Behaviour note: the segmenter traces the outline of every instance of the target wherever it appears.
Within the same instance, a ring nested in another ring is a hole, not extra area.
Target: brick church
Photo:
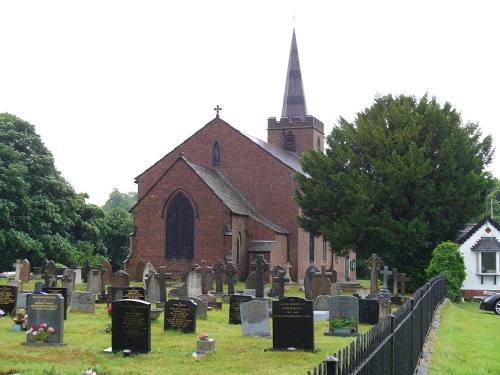
[[[134,221],[130,252],[124,267],[133,276],[138,263],[151,262],[157,270],[162,265],[175,277],[181,277],[189,267],[204,260],[212,267],[219,259],[235,263],[239,278],[250,273],[250,263],[261,253],[271,266],[291,266],[289,270],[292,280],[303,280],[307,268],[314,264],[319,270],[324,263],[337,270],[339,280],[355,279],[355,272],[352,268],[354,255],[349,259],[334,257],[321,237],[316,238],[299,228],[294,217],[301,211],[292,197],[297,184],[294,175],[301,170],[300,155],[309,148],[324,150],[324,124],[307,113],[295,34],[293,30],[281,119],[268,118],[266,142],[241,132],[221,118],[216,107],[216,117],[136,178],[138,189],[138,202],[131,210]]]

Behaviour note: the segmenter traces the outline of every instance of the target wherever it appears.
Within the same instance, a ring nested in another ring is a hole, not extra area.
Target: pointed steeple
[[[307,115],[307,111],[301,73],[297,45],[296,40],[295,29],[293,29],[292,39],[289,58],[285,89],[282,111],[281,117],[301,117],[303,120]]]

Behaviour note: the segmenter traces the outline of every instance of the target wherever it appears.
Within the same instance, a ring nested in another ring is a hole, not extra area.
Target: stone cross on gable
[[[202,294],[208,294],[207,275],[205,274],[212,272],[212,268],[208,266],[207,265],[205,260],[201,260],[201,266],[198,268],[196,268],[196,272],[201,274],[201,280]]]
[[[220,108],[218,104],[214,109],[216,112],[216,116],[218,119],[219,115],[219,111],[223,110],[222,109],[221,106]]]
[[[411,278],[407,278],[406,275],[406,273],[400,273],[402,274],[398,275],[398,282],[402,283],[401,284],[401,295],[405,295],[406,293],[406,282],[412,281],[411,280]]]
[[[255,296],[258,298],[263,298],[264,296],[265,273],[269,270],[269,265],[265,260],[263,255],[259,254],[256,259],[252,264],[252,271],[256,271],[256,291]]]
[[[235,282],[236,266],[234,263],[228,263],[226,267],[225,268],[225,272],[227,276],[228,288],[228,294],[230,295],[235,294],[235,290],[234,286]]]
[[[285,271],[282,270],[278,270],[278,276],[273,278],[273,281],[277,283],[278,285],[278,299],[280,299],[284,298],[284,293],[285,275]]]
[[[371,275],[370,280],[371,278],[370,289],[370,294],[378,294],[379,290],[378,289],[378,271],[383,265],[383,261],[376,255],[378,254],[372,254],[370,258],[368,259],[367,268],[371,271]]]
[[[326,264],[322,264],[321,267],[321,271],[320,273],[316,272],[314,277],[321,277],[321,289],[320,294],[323,295],[330,295],[330,290],[326,290],[326,288],[325,287],[329,284],[326,282],[326,278],[332,276],[332,272],[326,272]]]
[[[166,302],[167,298],[166,291],[166,281],[167,279],[171,279],[171,273],[166,273],[166,271],[165,266],[160,266],[159,272],[158,273],[154,272],[154,278],[159,281],[160,297],[160,302]]]
[[[223,293],[223,275],[225,271],[225,267],[221,259],[218,259],[217,264],[213,267],[213,271],[215,275],[216,283],[216,293]]]

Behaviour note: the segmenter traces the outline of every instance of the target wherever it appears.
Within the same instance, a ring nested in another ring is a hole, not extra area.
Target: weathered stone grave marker
[[[347,296],[332,296],[329,300],[329,331],[324,333],[326,336],[358,336],[359,312],[359,300],[357,297]],[[331,325],[337,322],[337,325],[343,325],[341,324],[347,320],[355,322],[353,324],[348,326],[335,328]]]
[[[251,301],[240,303],[240,311],[242,330],[243,336],[252,336],[271,337],[269,315],[269,306],[267,301],[257,300],[249,300]]]

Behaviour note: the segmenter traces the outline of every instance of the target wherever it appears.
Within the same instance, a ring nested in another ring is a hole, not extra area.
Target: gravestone
[[[269,265],[264,258],[264,255],[258,254],[256,260],[251,264],[251,268],[253,272],[255,272],[256,281],[256,285],[255,289],[257,294],[255,294],[257,298],[263,298],[264,296],[265,277],[266,273],[269,269]]]
[[[330,326],[329,331],[324,333],[325,335],[342,336],[358,336],[359,314],[359,301],[360,301],[357,297],[347,296],[332,296],[329,300],[329,321],[332,322],[336,318],[343,317],[347,316],[355,320],[354,330],[347,326],[347,329],[335,329]]]
[[[146,287],[146,301],[150,302],[151,303],[156,303],[160,301],[160,287],[159,280],[155,278],[154,274],[150,274],[146,279],[145,281]]]
[[[45,283],[41,282],[36,282],[34,288],[34,293],[42,293],[42,289],[46,286]]]
[[[30,282],[31,278],[30,274],[31,270],[30,262],[26,259],[24,259],[21,263],[20,267],[21,267],[20,271],[19,280],[26,283],[29,282]]]
[[[44,273],[47,271],[49,272],[49,276],[57,278],[57,267],[54,261],[50,260],[52,261],[48,261],[45,266]]]
[[[171,278],[171,273],[166,273],[166,270],[164,266],[161,266],[159,271],[158,273],[154,272],[153,274],[155,279],[158,283],[159,293],[159,300],[158,300],[161,305],[162,308],[167,299],[166,292],[167,284],[167,280]]]
[[[215,285],[216,283],[215,292],[218,296],[219,295],[223,294],[223,276],[225,271],[225,267],[221,259],[219,259],[216,264],[213,268],[213,272],[215,275]]]
[[[285,351],[294,348],[294,350],[315,351],[314,344],[314,325],[313,302],[299,297],[286,297],[272,302],[273,322],[273,348],[268,350],[281,350]]]
[[[63,287],[51,287],[49,288],[42,288],[42,292],[44,293],[51,294],[57,294],[62,296],[64,300],[63,302],[64,306],[64,320],[68,319],[67,318],[67,314],[69,303],[68,296],[68,292],[67,288]]]
[[[27,310],[28,318],[27,325],[28,329],[34,324],[37,326],[43,323],[55,330],[55,334],[52,335],[47,339],[46,344],[60,345],[64,345],[64,298],[57,294],[31,294],[27,300]],[[36,343],[33,335],[28,334],[26,337],[26,345],[36,345]]]
[[[71,294],[71,304],[70,304],[72,312],[77,312],[95,313],[95,294],[90,292],[84,292],[76,291]]]
[[[205,260],[202,260],[199,268],[196,268],[196,272],[200,274],[201,276],[201,290],[202,290],[200,294],[208,294],[208,281],[207,276],[212,273],[212,268],[208,266]]]
[[[116,287],[129,287],[130,285],[130,275],[126,272],[122,270],[118,270],[120,271],[117,271],[111,275],[110,282],[111,286]]]
[[[83,266],[82,273],[83,281],[86,283],[88,283],[88,278],[89,274],[93,269],[91,265],[87,262],[84,267]]]
[[[286,269],[285,274],[285,282],[290,282],[291,280],[290,272],[290,268],[292,268],[292,267],[288,261],[287,264],[285,266]]]
[[[196,305],[196,317],[202,319],[207,319],[208,309],[208,303],[197,297],[189,297],[189,296],[184,299],[193,301]]]
[[[112,268],[111,264],[107,261],[106,260],[102,262],[101,267],[103,274],[103,281],[104,285],[109,285],[111,284]]]
[[[145,283],[146,277],[155,272],[155,269],[152,263],[148,262],[147,262],[144,267],[144,268],[141,281],[144,283]]]
[[[95,294],[99,294],[101,290],[102,281],[101,274],[98,270],[92,269],[88,272],[87,277],[87,292],[89,292]]]
[[[326,272],[326,266],[324,263],[321,267],[321,272],[317,272],[313,275],[315,276],[312,280],[312,300],[315,301],[318,296],[322,295],[331,296],[331,283],[330,276],[332,276],[331,272]]]
[[[366,266],[370,271],[370,295],[366,298],[379,298],[378,277],[379,273],[379,269],[383,266],[383,261],[375,253],[366,261]]]
[[[151,352],[151,304],[145,301],[124,299],[112,303],[112,353],[121,352],[126,349],[134,353],[147,353]]]
[[[241,303],[247,302],[252,300],[253,298],[251,296],[245,295],[238,295],[234,294],[230,296],[229,303],[229,324],[241,324],[240,307]]]
[[[71,295],[75,289],[75,286],[76,274],[74,270],[68,268],[63,271],[62,280],[62,287],[67,289],[67,295]]]
[[[136,282],[140,282],[143,281],[143,275],[145,266],[144,262],[140,261],[136,264],[134,275],[134,279]]]
[[[227,276],[228,290],[228,295],[231,295],[235,293],[235,276],[237,269],[235,264],[233,263],[228,263],[225,268],[225,272]]]
[[[129,299],[145,301],[146,297],[146,293],[144,288],[142,287],[133,286],[131,287],[126,287],[122,288],[123,292],[123,299]]]
[[[402,273],[398,275],[398,277],[397,281],[400,283],[401,287],[401,294],[403,297],[406,293],[406,282],[412,281],[411,280],[411,278],[407,277],[406,278],[406,273]]]
[[[14,280],[18,281],[19,279],[20,281],[21,265],[21,260],[18,259],[13,265],[15,271],[14,272]]]
[[[75,278],[75,290],[80,288],[82,283],[82,269],[80,268],[76,268],[75,270],[74,268]]]
[[[312,265],[307,268],[304,278],[304,283],[305,299],[308,300],[312,300],[313,296],[312,289],[312,281],[315,277],[316,273],[320,271],[313,265]]]
[[[57,275],[52,275],[49,270],[45,270],[43,277],[44,277],[44,284],[49,287],[53,287],[57,286]]]
[[[390,291],[387,288],[388,275],[392,275],[392,271],[388,271],[388,266],[384,266],[383,270],[380,270],[379,273],[383,275],[383,286],[381,290],[379,292],[379,296],[384,299],[390,299],[391,295]]]
[[[267,301],[257,300],[249,300],[251,301],[240,303],[240,313],[242,329],[242,334],[245,336],[252,336],[269,337],[271,336],[269,316],[269,305]]]
[[[248,275],[246,280],[245,283],[245,288],[247,289],[251,289],[255,290],[257,286],[257,278],[255,270]]]
[[[17,304],[18,286],[8,286],[2,285],[0,288],[0,309],[4,311],[6,314],[10,314],[13,309],[16,308]]]
[[[164,330],[179,330],[185,333],[191,333],[196,332],[196,303],[190,300],[168,299],[165,305],[164,316]]]
[[[391,312],[391,301],[384,299],[359,299],[359,322],[373,325],[386,318]]]
[[[276,265],[278,266],[274,266],[271,272],[272,285],[270,290],[268,294],[269,297],[278,297],[279,287],[279,271],[283,271],[283,279],[284,277],[284,270],[282,266],[280,265]]]
[[[201,273],[195,271],[200,268],[197,264],[193,264],[188,270],[185,275],[185,283],[187,296],[194,297],[202,293],[202,284]]]

